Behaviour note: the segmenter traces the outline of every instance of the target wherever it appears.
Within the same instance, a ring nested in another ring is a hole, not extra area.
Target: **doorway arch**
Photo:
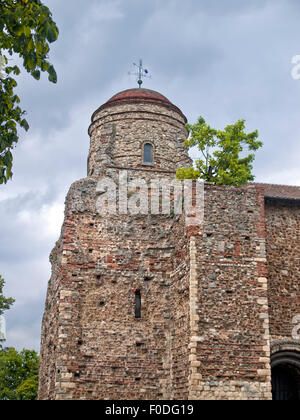
[[[300,401],[300,344],[299,347],[294,344],[289,349],[287,345],[277,346],[277,350],[271,357],[272,386],[272,392],[273,400],[278,401]]]

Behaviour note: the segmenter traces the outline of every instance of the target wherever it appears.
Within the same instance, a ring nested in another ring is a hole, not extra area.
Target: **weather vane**
[[[142,78],[151,78],[150,74],[149,76],[149,71],[143,67],[143,64],[142,59],[140,59],[139,64],[133,63],[134,66],[138,68],[138,72],[133,73],[129,72],[129,75],[132,75],[137,76],[137,82],[140,89],[143,82]]]

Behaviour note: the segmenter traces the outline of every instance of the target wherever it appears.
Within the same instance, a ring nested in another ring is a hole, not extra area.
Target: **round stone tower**
[[[189,247],[184,225],[175,214],[140,213],[104,214],[99,211],[98,199],[104,195],[98,184],[104,179],[116,184],[124,174],[128,181],[128,202],[136,195],[131,182],[142,181],[148,185],[154,180],[169,188],[175,180],[176,168],[192,165],[182,138],[188,134],[185,125],[187,120],[181,111],[160,93],[141,88],[127,90],[114,96],[93,114],[89,133],[91,140],[88,162],[88,177],[73,183],[67,196],[64,222],[60,238],[51,254],[52,274],[49,284],[42,328],[39,399],[164,399],[188,397],[189,329],[188,313]],[[148,197],[149,189],[143,196]]]
[[[183,137],[187,136],[185,125],[187,121],[182,112],[165,97],[159,93],[152,90],[139,88],[126,90],[115,95],[103,105],[94,112],[89,130],[91,141],[88,165],[88,175],[97,175],[101,166],[105,164],[125,168],[138,168],[142,169],[151,168],[161,170],[171,170],[175,171],[180,167],[190,166],[191,162],[183,145]]]

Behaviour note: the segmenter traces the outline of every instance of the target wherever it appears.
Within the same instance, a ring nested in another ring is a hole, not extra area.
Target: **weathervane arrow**
[[[143,78],[151,78],[150,74],[149,76],[149,72],[145,67],[144,69],[142,59],[140,59],[139,64],[133,63],[134,66],[138,68],[138,72],[133,73],[129,72],[130,76],[131,75],[137,76],[137,82],[139,86],[140,89],[143,83]]]

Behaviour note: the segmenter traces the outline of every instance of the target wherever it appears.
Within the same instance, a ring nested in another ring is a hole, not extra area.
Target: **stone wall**
[[[269,283],[268,294],[270,308],[269,312],[270,316],[270,329],[272,341],[288,340],[292,340],[292,331],[295,326],[292,321],[295,316],[300,315],[300,210],[300,200],[269,199],[266,202],[267,253],[268,257],[268,262],[267,266]]]
[[[195,322],[198,328],[193,328],[191,340],[194,349],[190,359],[193,370],[191,377],[190,398],[197,399],[271,399],[271,384],[267,287],[264,218],[264,204],[263,189],[250,185],[243,188],[207,186],[205,192],[205,214],[203,232],[193,237],[193,293],[190,297],[196,311]]]
[[[42,323],[41,345],[39,371],[39,394],[42,398],[55,399],[56,391],[56,377],[58,356],[59,344],[59,334],[60,322],[59,318],[60,308],[60,294],[62,287],[63,277],[63,273],[61,269],[61,265],[63,257],[63,241],[60,239],[57,243],[50,256],[50,260],[52,268],[52,273],[51,278],[48,283],[48,287],[44,313]],[[68,227],[66,223],[62,230],[62,237],[68,237]]]
[[[180,167],[187,167],[191,166],[191,161],[188,156],[186,148],[183,147],[183,137],[187,135],[184,118],[173,110],[169,110],[156,104],[138,104],[124,104],[105,109],[95,114],[91,125],[89,131],[91,138],[88,169],[88,174],[98,174],[102,164],[108,162],[115,166],[124,167],[134,167],[143,169],[143,146],[146,142],[152,144],[154,149],[154,169],[175,170]]]
[[[190,244],[190,239],[187,231],[185,228],[185,222],[184,217],[177,216],[172,227],[172,239],[175,245],[175,252],[173,258],[174,268],[171,274],[171,284],[170,305],[172,321],[171,358],[170,393],[165,395],[166,399],[184,400],[188,399],[189,391],[189,383],[190,365],[189,360],[190,350],[189,346],[190,340],[190,318],[189,301],[190,291],[189,287],[190,259],[190,254],[189,250]]]
[[[105,219],[97,214],[95,207],[96,178],[88,178],[73,184],[67,199],[66,216],[61,238],[52,254],[53,274],[49,288],[43,327],[40,399],[270,399],[270,361],[269,336],[263,196],[258,187],[250,186],[241,188],[206,186],[204,224],[193,229],[186,228],[183,216],[118,216]],[[134,315],[135,290],[140,290],[142,298],[142,318],[136,319]],[[118,179],[118,170],[111,169],[107,174]],[[47,385],[47,377],[53,378]],[[127,175],[134,176],[134,170]],[[150,175],[144,172],[145,179]]]
[[[185,398],[188,392],[188,283],[189,255],[187,249],[188,240],[179,216],[112,215],[105,217],[97,213],[96,207],[97,197],[97,178],[88,178],[73,184],[67,197],[64,227],[61,238],[52,254],[53,274],[49,287],[43,323],[42,342],[43,349],[40,376],[40,399],[149,399]],[[135,318],[135,293],[138,289],[142,295],[142,316],[139,320]],[[117,182],[119,175],[118,169],[110,169],[105,173]],[[150,181],[149,171],[138,173]],[[128,171],[128,179],[135,177],[135,171]]]

